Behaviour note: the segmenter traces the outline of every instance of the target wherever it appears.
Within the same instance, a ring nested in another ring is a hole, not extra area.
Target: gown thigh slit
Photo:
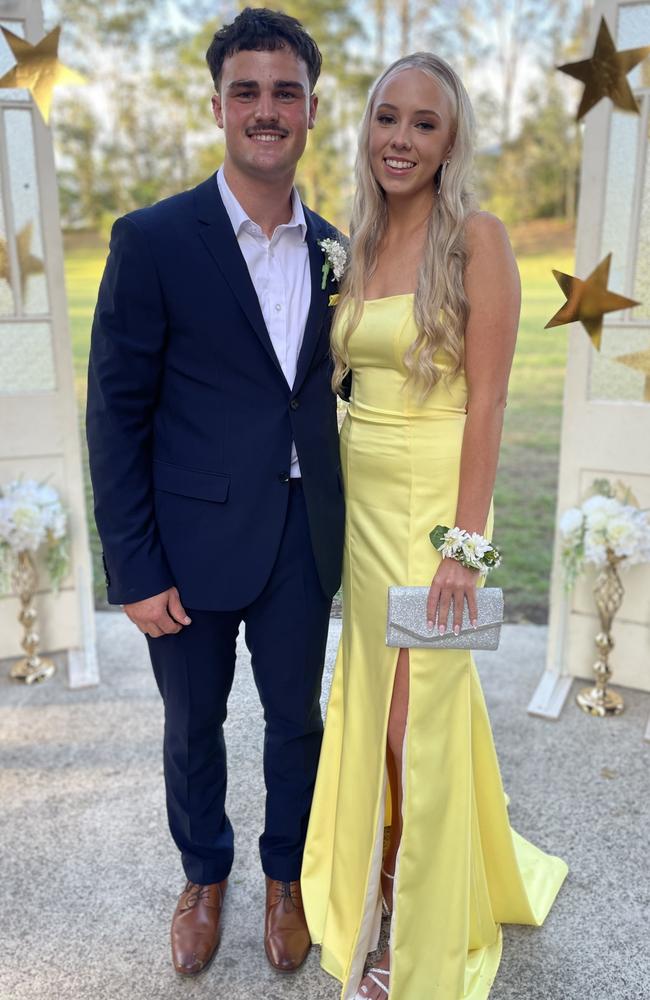
[[[436,523],[455,524],[467,390],[464,374],[440,380],[422,405],[405,385],[404,352],[416,336],[412,294],[366,302],[363,315],[349,342],[354,391],[341,432],[342,469],[346,496],[346,537],[343,573],[343,627],[333,678],[301,877],[303,898],[312,940],[321,946],[321,965],[342,983],[341,1000],[355,997],[368,953],[377,946],[381,921],[381,869],[387,806],[387,727],[399,650],[385,646],[388,586],[429,586],[441,558],[427,537]],[[409,649],[409,695],[402,764],[402,830],[393,886],[390,1000],[486,1000],[500,962],[502,922],[542,924],[568,871],[564,862],[537,849],[511,829],[488,717],[478,676],[470,651]],[[435,360],[445,372],[446,357],[441,353]],[[484,534],[492,530],[491,513]]]

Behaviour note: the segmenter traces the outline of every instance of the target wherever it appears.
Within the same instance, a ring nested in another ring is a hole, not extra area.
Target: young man
[[[214,82],[213,115],[225,134],[226,158],[218,173],[191,191],[130,214],[116,222],[94,320],[89,372],[87,427],[97,523],[103,545],[108,594],[147,637],[155,675],[165,706],[164,762],[169,823],[188,879],[172,920],[172,957],[177,972],[190,976],[207,967],[220,939],[222,902],[233,860],[233,830],[225,812],[226,760],[222,728],[235,665],[235,639],[242,621],[265,717],[266,819],[259,846],[267,887],[265,949],[272,966],[288,972],[301,965],[310,947],[298,880],[322,734],[319,697],[331,599],[339,585],[344,514],[339,465],[335,399],[331,392],[329,344],[331,277],[322,288],[324,257],[319,241],[339,234],[300,203],[293,177],[317,113],[314,88],[322,61],[317,46],[296,19],[265,9],[247,9],[215,35],[206,56]]]

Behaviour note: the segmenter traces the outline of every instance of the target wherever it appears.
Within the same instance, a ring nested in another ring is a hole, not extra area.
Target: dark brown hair
[[[282,12],[268,9],[246,7],[230,25],[225,25],[216,32],[206,54],[206,60],[214,82],[215,90],[219,92],[222,70],[225,59],[240,51],[272,51],[288,47],[306,64],[310,86],[312,92],[321,72],[322,57],[317,45],[298,20]]]

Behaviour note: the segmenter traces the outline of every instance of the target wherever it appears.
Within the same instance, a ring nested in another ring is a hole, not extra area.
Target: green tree
[[[554,64],[578,55],[573,20],[586,18],[586,0],[459,0],[455,3],[402,0],[394,6],[378,0],[350,4],[345,0],[285,0],[284,11],[299,18],[318,41],[325,61],[317,90],[320,100],[317,122],[297,174],[301,194],[312,207],[345,228],[349,212],[357,129],[370,81],[388,60],[412,48],[430,48],[449,59],[459,72],[473,97],[479,123],[478,185],[485,201],[510,218],[573,212],[579,134],[568,118],[563,96],[567,90],[557,84]],[[48,23],[64,22],[62,57],[85,72],[90,86],[59,97],[53,118],[60,167],[61,201],[64,218],[69,224],[97,227],[101,221],[194,184],[218,166],[223,156],[223,138],[212,119],[209,103],[212,90],[204,54],[217,26],[232,19],[245,2],[191,0],[45,0]],[[524,67],[529,85],[524,100],[520,99]]]
[[[61,148],[65,150],[65,155],[59,165],[58,177],[61,211],[63,218],[73,223],[95,229],[100,227],[102,211],[97,189],[97,177],[95,165],[95,152],[98,140],[98,122],[92,106],[86,97],[77,95],[76,99],[58,100],[56,112],[57,139]]]
[[[528,112],[523,120],[517,137],[502,149],[499,156],[484,152],[479,158],[481,192],[483,204],[510,224],[536,218],[564,217],[570,219],[575,216],[576,188],[581,154],[580,135],[570,114],[567,110],[560,83],[551,77],[541,86],[531,91],[528,100]]]

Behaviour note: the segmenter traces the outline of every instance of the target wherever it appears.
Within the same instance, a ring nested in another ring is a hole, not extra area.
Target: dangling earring
[[[446,159],[441,165],[436,173],[435,181],[436,185],[436,190],[438,194],[440,194],[445,174],[450,160]]]

